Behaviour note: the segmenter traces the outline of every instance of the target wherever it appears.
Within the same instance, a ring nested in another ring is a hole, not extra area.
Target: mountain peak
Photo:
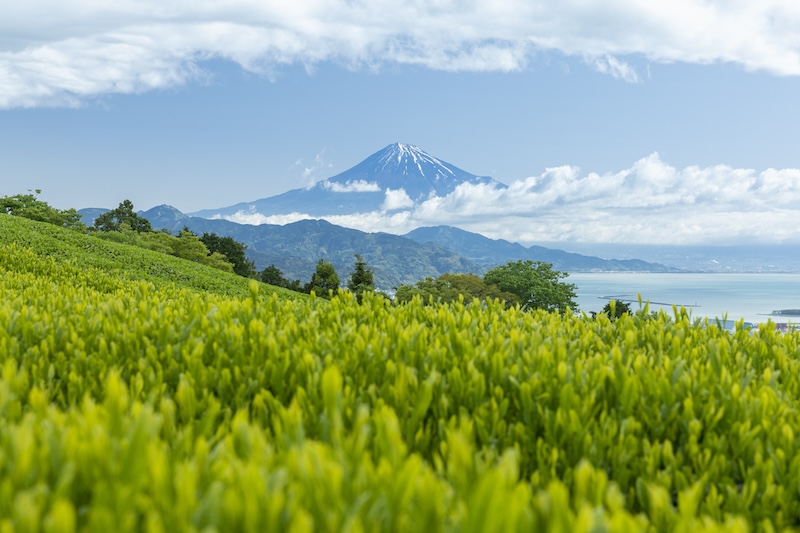
[[[297,189],[272,197],[213,210],[200,211],[191,214],[209,218],[236,214],[242,212],[270,215],[300,213],[317,217],[332,215],[387,211],[410,208],[423,202],[434,196],[445,197],[462,184],[485,185],[503,189],[507,186],[488,177],[472,174],[431,155],[415,145],[404,143],[393,143],[374,153],[353,167],[332,177],[325,179],[306,189]]]
[[[425,171],[434,171],[433,180],[455,178],[457,168],[441,161],[414,145],[398,143],[393,143],[375,154],[370,158],[378,156],[377,163],[382,164],[381,171],[385,172],[387,167],[398,171],[403,175],[408,175],[418,172],[420,176],[427,177]]]
[[[402,143],[394,143],[373,154],[357,165],[348,170],[319,183],[320,187],[341,191],[358,184],[362,191],[370,190],[383,193],[388,189],[396,190],[403,189],[412,200],[419,201],[426,199],[432,194],[444,197],[462,183],[493,183],[502,185],[487,177],[480,177],[465,171],[451,164],[434,157],[415,145]]]

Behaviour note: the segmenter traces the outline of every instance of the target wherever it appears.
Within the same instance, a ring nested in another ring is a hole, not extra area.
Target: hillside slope
[[[113,291],[126,281],[148,281],[157,287],[170,286],[228,296],[249,296],[249,280],[239,276],[172,256],[123,244],[111,242],[48,224],[8,215],[0,215],[0,255],[6,256],[9,261],[23,249],[41,258],[49,258],[59,262],[76,274],[76,282],[97,284],[94,288],[107,292]],[[278,292],[281,297],[292,299],[305,296],[281,288],[264,285],[263,292]],[[79,272],[93,269],[100,274],[89,281]],[[15,264],[19,268],[24,268],[35,274],[37,264],[23,265]],[[0,262],[0,270],[10,268],[10,262]]]

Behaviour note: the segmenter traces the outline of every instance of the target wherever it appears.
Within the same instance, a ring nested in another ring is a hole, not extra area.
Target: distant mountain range
[[[636,258],[649,262],[664,264],[686,271],[716,273],[787,273],[800,272],[800,244],[755,244],[720,246],[696,245],[657,245],[621,244],[569,243],[569,250],[577,253],[622,259]]]
[[[276,196],[214,209],[210,209],[194,212],[189,215],[205,218],[224,218],[239,214],[251,214],[258,213],[266,216],[283,214],[300,213],[316,216],[335,215],[381,211],[389,212],[410,207],[427,199],[432,195],[443,197],[452,192],[462,183],[487,184],[502,188],[507,186],[489,177],[477,176],[436,158],[413,145],[394,143],[373,154],[357,165],[339,174],[319,182],[309,188],[292,190]]]
[[[678,272],[678,268],[672,268],[636,259],[607,259],[538,246],[525,247],[520,244],[501,240],[495,240],[450,226],[420,227],[405,236],[419,243],[435,243],[449,248],[482,266],[491,266],[517,260],[536,260],[551,263],[556,269],[566,271],[617,271]]]
[[[248,246],[247,254],[259,270],[273,264],[282,270],[287,278],[308,282],[320,258],[331,261],[343,280],[353,268],[355,253],[361,254],[375,273],[376,283],[380,288],[389,289],[448,272],[481,274],[493,266],[512,260],[524,259],[541,260],[553,263],[557,269],[567,271],[635,271],[670,272],[676,269],[657,264],[634,260],[619,261],[603,259],[539,247],[528,248],[501,240],[494,240],[452,227],[421,228],[403,236],[380,233],[368,233],[331,224],[323,220],[304,220],[285,225],[247,225],[219,219],[207,219],[189,216],[170,206],[162,205],[141,213],[156,229],[166,229],[174,233],[185,227],[198,234],[208,232],[231,237]],[[104,210],[88,209],[80,211],[89,225]]]
[[[211,232],[232,237],[248,246],[247,254],[259,270],[273,264],[282,270],[287,278],[308,282],[319,260],[325,258],[333,263],[342,280],[352,271],[356,253],[361,254],[374,271],[376,282],[384,290],[446,272],[480,272],[481,268],[478,264],[436,243],[421,244],[403,237],[384,233],[367,233],[334,225],[323,220],[304,220],[285,225],[243,225],[224,220],[212,220],[188,216],[169,206],[159,206],[141,214],[156,228],[165,228],[175,232],[185,226],[195,233]]]

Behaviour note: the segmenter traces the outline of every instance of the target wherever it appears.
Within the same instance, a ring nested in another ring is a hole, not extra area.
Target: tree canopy
[[[604,306],[601,312],[607,315],[612,322],[626,314],[631,315],[631,310],[630,305],[631,304],[612,299]],[[596,313],[592,312],[592,317],[596,316]]]
[[[38,188],[34,193],[22,194],[0,198],[0,213],[26,218],[67,228],[85,231],[86,227],[81,221],[81,216],[75,209],[61,210],[52,207],[48,203],[38,199],[37,195],[42,193]]]
[[[94,226],[97,230],[105,232],[114,231],[120,232],[124,224],[132,230],[139,233],[152,231],[150,222],[137,214],[131,201],[126,198],[117,208],[102,214],[95,219]]]
[[[366,263],[360,254],[355,254],[355,261],[354,270],[351,274],[347,285],[349,290],[355,294],[359,304],[362,300],[364,292],[371,292],[375,290],[373,271],[368,268]]]
[[[524,309],[543,309],[549,311],[557,311],[563,313],[568,309],[577,309],[576,301],[575,284],[566,283],[559,280],[568,277],[567,273],[552,269],[552,264],[539,261],[521,260],[512,262],[496,267],[485,274],[484,279],[487,283],[494,284],[502,291],[514,294]]]
[[[431,301],[436,302],[448,302],[457,301],[459,296],[463,296],[466,300],[477,299],[482,301],[490,299],[497,299],[502,300],[512,305],[518,302],[518,298],[513,294],[501,291],[496,285],[488,284],[481,278],[474,274],[460,274],[446,273],[436,279],[429,277],[416,283],[414,286],[406,285],[397,288],[395,300],[399,302],[407,302],[412,300],[414,296],[419,295],[424,303]]]
[[[224,256],[233,266],[233,272],[244,277],[256,277],[255,263],[248,259],[245,254],[247,246],[237,241],[231,237],[223,237],[215,233],[204,233],[200,239],[202,242],[212,254],[216,252]]]
[[[326,298],[330,296],[331,291],[335,292],[339,288],[340,282],[338,275],[335,270],[334,265],[325,259],[320,259],[310,281],[305,287],[305,293],[311,293],[312,291],[317,295]]]
[[[303,292],[303,288],[299,279],[296,279],[291,281],[287,278],[286,278],[281,270],[273,264],[263,269],[259,274],[259,279],[264,283],[275,286],[280,287],[299,292]]]

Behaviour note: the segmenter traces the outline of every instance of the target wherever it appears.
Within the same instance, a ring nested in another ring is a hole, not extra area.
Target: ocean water
[[[637,294],[641,295],[643,301],[650,301],[650,310],[664,309],[671,316],[673,305],[686,308],[693,318],[724,318],[734,321],[742,319],[753,324],[765,323],[769,320],[779,324],[800,324],[800,317],[775,316],[771,314],[774,310],[787,309],[800,309],[800,274],[727,274],[705,273],[678,274],[670,273],[572,273],[565,281],[577,285],[577,303],[580,311],[599,312],[611,298],[623,301],[632,301],[631,310],[638,310]]]

